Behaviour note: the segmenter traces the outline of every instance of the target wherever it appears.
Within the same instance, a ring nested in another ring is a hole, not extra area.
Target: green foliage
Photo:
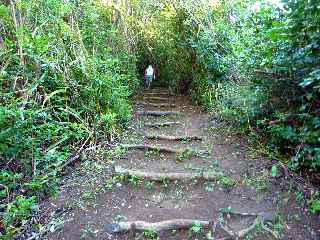
[[[0,4],[0,27],[3,31],[0,37],[0,129],[0,167],[4,169],[0,173],[0,203],[9,202],[10,211],[24,211],[23,201],[33,204],[47,195],[58,191],[59,173],[64,165],[81,146],[102,137],[113,139],[123,125],[131,119],[132,111],[129,99],[136,90],[139,84],[136,74],[136,56],[129,51],[130,46],[117,25],[113,21],[113,9],[101,0],[79,1],[47,0],[42,1],[30,0],[12,1],[13,5],[4,3]],[[21,219],[17,214],[5,226],[3,234],[12,233],[19,234],[19,221],[28,219],[28,213]],[[25,190],[27,198],[15,198],[14,191]],[[20,14],[24,18],[16,18]]]
[[[257,176],[253,176],[249,177],[250,176],[245,175],[243,181],[244,183],[255,188],[259,191],[265,191],[267,190],[269,185],[269,181],[268,179],[269,173],[266,171],[264,171]]]
[[[147,239],[151,240],[155,240],[159,239],[158,236],[157,232],[151,229],[149,230],[145,230],[143,233],[143,234]]]
[[[318,192],[314,194],[313,195],[309,201],[310,208],[310,212],[313,214],[319,213],[320,211],[320,193]]]
[[[191,149],[187,149],[181,152],[176,154],[176,160],[180,162],[182,162],[186,160],[191,158],[192,157],[197,155],[198,154],[194,151],[196,150]]]
[[[139,58],[138,60],[141,74],[149,62],[156,64],[159,70],[157,79],[155,83],[156,84],[169,87],[173,89],[177,89],[181,88],[185,81],[190,81],[189,67],[192,61],[189,56],[188,45],[184,35],[181,31],[184,27],[184,21],[187,20],[184,12],[177,8],[172,3],[165,1],[155,2],[154,1],[135,1],[135,8],[136,12],[135,21],[129,23],[131,27],[137,35],[137,45]],[[141,22],[138,20],[148,18],[149,20],[145,22]]]
[[[22,175],[20,174],[5,170],[2,170],[0,173],[0,183],[4,186],[2,190],[0,192],[0,198],[3,198],[7,196],[13,190],[17,188],[22,177]]]
[[[140,177],[134,176],[128,176],[128,182],[134,186],[136,186],[141,185],[142,181]]]
[[[278,167],[275,165],[273,165],[271,169],[271,173],[270,173],[272,177],[276,177],[278,174]]]
[[[41,197],[43,193],[52,194],[54,194],[58,192],[59,181],[58,180],[55,176],[49,176],[45,175],[43,176],[37,176],[33,177],[30,181],[26,182],[24,185],[29,192],[29,194],[36,195],[40,197]]]
[[[105,184],[105,188],[108,190],[112,190],[117,183],[120,183],[124,181],[125,180],[125,176],[123,175],[117,175],[115,176],[114,176],[108,179]]]
[[[155,182],[153,181],[146,181],[145,183],[145,187],[150,190],[151,189],[153,189],[155,185]]]
[[[219,209],[219,212],[223,214],[230,214],[234,212],[235,210],[230,206],[226,207],[228,208],[223,208]]]
[[[190,230],[194,233],[201,233],[203,230],[203,225],[202,227],[201,223],[197,222],[194,222]]]
[[[287,0],[280,4],[275,4],[268,1],[221,1],[214,3],[203,1],[188,0],[183,2],[176,1],[171,5],[167,3],[160,4],[148,25],[149,32],[144,32],[144,35],[153,36],[152,40],[146,37],[141,40],[146,41],[152,46],[153,52],[158,58],[161,73],[170,75],[170,80],[165,76],[161,76],[163,82],[182,91],[181,84],[189,87],[189,91],[195,100],[201,103],[207,110],[219,112],[222,117],[246,132],[257,132],[270,148],[285,155],[291,159],[290,167],[295,170],[306,167],[316,169],[320,168],[319,155],[319,139],[320,133],[319,106],[320,72],[319,66],[320,12],[317,1],[299,1]],[[165,21],[166,29],[162,28]],[[169,65],[173,71],[168,70]]]
[[[224,176],[226,175],[219,177],[218,182],[220,184],[225,187],[233,187],[236,183],[235,181],[232,177],[228,176]]]
[[[320,211],[320,200],[314,200],[310,202],[310,209],[311,213],[316,214],[314,213],[319,213]]]
[[[26,220],[34,213],[38,210],[38,204],[37,206],[35,197],[30,197],[28,198],[24,196],[18,195],[14,201],[6,205],[4,204],[0,205],[1,212],[3,212],[4,213],[3,218],[3,224],[7,231],[2,236],[0,233],[0,237],[3,236],[3,239],[9,239],[13,237],[16,233],[17,229],[14,227],[22,224],[24,220]]]
[[[285,221],[283,217],[279,214],[278,213],[275,217],[274,221],[275,223],[273,225],[273,229],[279,234],[283,233],[285,230]]]
[[[319,115],[320,83],[320,12],[318,0],[305,1],[285,0],[279,6],[266,1],[198,1],[194,0],[178,1],[119,1],[119,17],[108,1],[18,0],[12,4],[0,3],[0,26],[2,33],[0,37],[0,168],[0,199],[3,209],[19,209],[11,211],[25,211],[49,193],[57,192],[59,173],[64,165],[83,144],[105,138],[113,139],[119,131],[131,118],[132,110],[129,99],[138,87],[137,71],[142,74],[145,66],[152,61],[158,68],[157,83],[184,93],[188,89],[194,100],[202,104],[207,110],[218,112],[223,118],[236,126],[244,132],[258,134],[268,147],[291,158],[290,167],[295,170],[305,168],[320,169],[320,119]],[[20,220],[14,217],[5,226],[4,234],[18,234]],[[198,153],[187,151],[177,156],[177,160],[182,161]],[[122,156],[125,150],[118,148],[108,157],[116,158]],[[27,193],[25,198],[17,198],[15,193],[22,189]],[[234,183],[226,178],[219,181],[228,187]],[[118,181],[114,179],[107,183],[107,188],[111,188]],[[317,201],[311,204],[313,212],[317,212]],[[133,184],[139,184],[139,179],[130,179]],[[275,169],[270,174],[275,175]]]

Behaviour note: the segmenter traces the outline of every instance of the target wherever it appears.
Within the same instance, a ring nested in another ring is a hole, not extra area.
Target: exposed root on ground
[[[146,96],[157,96],[162,95],[169,96],[173,96],[175,95],[169,92],[165,92],[163,91],[161,92],[148,92],[143,94]]]
[[[246,228],[236,232],[232,230],[232,228],[224,222],[222,222],[218,223],[225,232],[232,236],[232,239],[239,239],[243,238],[251,232],[253,231],[259,226],[264,230],[272,235],[275,239],[279,239],[280,238],[278,234],[277,233],[273,231],[265,225],[266,222],[270,222],[274,220],[274,213],[270,212],[252,213],[243,213],[231,211],[225,214],[232,215],[237,215],[246,217],[250,216],[254,216],[256,217],[254,221],[250,226]]]
[[[258,216],[255,220],[254,223],[247,228],[244,229],[237,232],[236,233],[234,237],[237,239],[239,238],[243,238],[251,232],[253,231],[259,226],[264,230],[269,233],[276,239],[280,239],[280,237],[277,233],[273,231],[264,224],[265,222],[265,221],[259,214]]]
[[[136,114],[138,115],[142,115],[157,116],[166,116],[177,115],[181,115],[181,112],[171,111],[137,111]]]
[[[141,178],[149,180],[158,181],[169,180],[173,181],[174,180],[189,180],[200,179],[208,181],[215,181],[219,178],[221,174],[220,173],[210,172],[199,172],[191,173],[193,172],[188,173],[178,172],[167,172],[169,173],[163,172],[164,173],[156,172],[148,172],[140,170],[132,170],[124,168],[120,166],[115,166],[114,170],[114,174],[119,175],[124,175]]]
[[[276,239],[280,239],[279,235],[264,225],[264,223],[269,219],[264,219],[262,214],[250,214],[250,216],[254,215],[256,218],[253,223],[253,224],[246,228],[239,231],[233,231],[232,228],[225,223],[218,221],[214,222],[214,221],[201,220],[191,219],[175,219],[152,223],[143,221],[121,222],[113,224],[107,224],[105,228],[109,234],[123,233],[131,231],[144,231],[151,230],[156,232],[172,230],[185,229],[190,228],[196,224],[206,228],[210,227],[214,236],[219,225],[230,237],[219,238],[224,240],[229,239],[241,239],[253,231],[260,225],[264,230],[272,235]],[[249,216],[246,214],[237,214],[240,215]]]
[[[182,123],[180,122],[165,122],[161,123],[145,123],[145,126],[153,128],[158,128],[171,126],[176,125],[182,125]]]
[[[127,149],[135,149],[148,151],[155,151],[169,153],[173,153],[175,154],[184,152],[185,150],[178,149],[180,150],[178,150],[170,148],[158,146],[150,145],[129,145],[125,144],[120,146]]]
[[[171,99],[170,98],[156,97],[149,97],[147,96],[143,98],[146,100],[152,100],[159,101],[163,101],[168,102],[166,101],[171,101]]]
[[[189,141],[194,140],[202,140],[202,137],[196,136],[173,136],[157,135],[149,135],[145,137],[152,140],[161,140],[176,141],[191,140]]]
[[[152,230],[158,232],[168,230],[173,230],[191,228],[195,223],[199,224],[204,227],[205,227],[209,226],[210,222],[208,221],[189,219],[171,219],[173,220],[169,220],[158,222],[153,223],[142,221],[124,222],[120,222],[116,224],[108,224],[106,227],[107,232],[111,234],[118,233],[127,232],[131,230],[131,229],[140,230],[138,231]]]
[[[180,150],[178,150],[170,148],[158,146],[150,145],[131,145],[125,144],[120,146],[127,149],[135,149],[148,151],[155,151],[169,153],[175,153],[175,154],[184,152],[185,150],[178,149]]]
[[[148,105],[154,107],[162,108],[163,107],[176,107],[176,104],[166,103],[158,103],[142,102],[138,102],[135,104],[140,105]]]
[[[162,104],[158,103],[160,104],[149,103],[150,106],[155,107],[161,108],[164,107],[176,107],[176,105],[175,104],[165,103],[160,103]]]
[[[190,148],[182,149],[174,149],[161,146],[151,145],[134,145],[124,144],[119,146],[128,149],[135,149],[147,151],[154,151],[168,153],[179,154],[188,153],[186,152],[194,153],[194,155],[201,155],[208,154],[208,152],[207,151],[191,149]]]

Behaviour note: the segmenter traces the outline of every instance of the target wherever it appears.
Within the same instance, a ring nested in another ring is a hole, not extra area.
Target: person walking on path
[[[152,65],[150,65],[146,68],[145,73],[145,88],[148,89],[150,88],[152,82],[155,77],[155,70]]]

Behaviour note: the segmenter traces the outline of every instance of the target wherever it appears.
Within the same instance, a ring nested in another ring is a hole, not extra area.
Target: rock
[[[105,232],[110,233],[108,234],[113,234],[118,232],[120,231],[120,227],[119,224],[111,224],[109,223],[105,225],[104,228]]]
[[[263,220],[263,221],[268,222],[273,222],[275,218],[275,214],[272,212],[263,212],[259,214]]]

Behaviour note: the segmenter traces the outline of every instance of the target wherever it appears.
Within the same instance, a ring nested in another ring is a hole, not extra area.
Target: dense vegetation
[[[5,212],[4,221],[0,223],[1,232],[5,232],[8,239],[20,229],[22,223],[35,210],[37,201],[49,193],[57,191],[58,176],[68,162],[74,158],[78,150],[88,143],[98,141],[101,137],[110,139],[114,138],[119,124],[123,124],[131,118],[131,107],[127,99],[139,85],[135,70],[135,56],[130,53],[129,46],[114,26],[112,9],[103,5],[100,1],[70,1],[56,0],[38,1],[22,0],[0,5],[1,27],[0,44],[1,69],[0,74],[1,88],[0,125],[1,129],[0,140],[1,165],[0,180],[1,184],[0,199],[3,204],[1,212]]]
[[[290,167],[295,170],[303,168],[319,169],[320,165],[320,130],[319,105],[320,71],[319,67],[320,59],[320,11],[318,1],[285,1],[274,4],[270,1],[190,1],[175,1],[170,4],[160,3],[141,4],[142,14],[151,13],[148,22],[144,23],[143,34],[139,39],[143,42],[147,41],[160,68],[161,78],[164,85],[169,85],[180,91],[189,90],[190,94],[209,110],[216,110],[226,119],[234,124],[242,126],[245,131],[259,135],[271,149],[290,158]]]
[[[118,131],[131,117],[130,97],[138,87],[144,67],[150,62],[155,63],[159,70],[157,84],[169,87],[180,92],[188,93],[209,111],[215,112],[228,121],[264,144],[274,156],[284,156],[292,170],[307,169],[317,172],[320,166],[320,7],[317,0],[302,1],[288,0],[276,4],[271,1],[202,1],[190,0],[160,1],[138,0],[117,1],[97,0],[84,1],[48,0],[5,0],[0,5],[0,79],[1,83],[0,100],[0,187],[1,213],[0,232],[8,239],[22,230],[26,219],[36,210],[37,202],[48,194],[57,191],[59,175],[69,161],[75,157],[80,149],[92,142],[114,139]]]

